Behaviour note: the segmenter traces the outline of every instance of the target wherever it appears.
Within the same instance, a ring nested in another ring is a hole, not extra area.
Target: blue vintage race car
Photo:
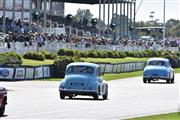
[[[60,83],[59,88],[60,98],[63,99],[67,96],[70,98],[74,97],[78,95],[87,95],[92,96],[95,98],[93,99],[98,99],[101,94],[103,98],[103,99],[107,99],[108,95],[108,84],[103,82],[101,70],[99,65],[91,63],[78,62],[76,63],[72,63],[68,65],[66,69],[66,73],[65,77]]]
[[[153,79],[153,81],[160,80],[158,79],[166,80],[167,83],[174,83],[174,71],[170,64],[168,59],[162,58],[152,58],[148,60],[147,63],[146,67],[144,68],[143,81],[144,83],[148,83],[146,82],[150,83]]]

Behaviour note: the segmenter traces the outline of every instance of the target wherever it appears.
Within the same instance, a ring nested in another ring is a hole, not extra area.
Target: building
[[[0,0],[0,16],[3,16],[4,9],[5,11],[5,16],[13,19],[20,18],[26,20],[30,20],[31,14],[29,14],[33,11],[38,11],[43,12],[44,10],[44,6],[45,6],[44,2],[46,2],[47,14],[59,16],[64,16],[64,3],[62,2],[52,1],[54,0]],[[5,3],[3,2],[5,1]]]

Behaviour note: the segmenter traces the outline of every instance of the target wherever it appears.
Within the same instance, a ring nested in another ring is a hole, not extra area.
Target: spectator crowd
[[[4,38],[4,42],[6,43],[8,48],[10,48],[12,47],[10,43],[11,42],[23,42],[25,47],[28,46],[33,46],[34,44],[38,44],[39,47],[42,47],[44,45],[55,41],[65,43],[72,43],[78,46],[78,44],[84,44],[86,48],[90,48],[93,45],[105,45],[103,46],[109,45],[107,46],[116,45],[131,46],[144,47],[147,49],[152,49],[156,50],[159,46],[162,47],[163,45],[164,44],[162,39],[148,40],[135,40],[123,39],[119,39],[113,40],[102,37],[98,37],[85,35],[84,36],[72,35],[56,34],[52,34],[44,32],[36,32],[36,30],[31,31],[33,32],[28,32],[29,24],[24,22],[23,20],[23,22],[19,19],[14,22],[13,21],[12,19],[6,18],[6,31],[7,33]],[[179,47],[180,45],[180,38],[171,37],[167,37],[165,41],[165,47]],[[0,33],[2,30],[2,22],[3,18],[4,17],[0,18]],[[35,28],[38,26],[34,27]]]

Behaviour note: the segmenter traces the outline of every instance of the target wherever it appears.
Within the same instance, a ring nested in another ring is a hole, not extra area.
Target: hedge
[[[0,65],[21,65],[22,63],[22,57],[18,54],[14,52],[7,52],[3,53],[0,53]]]
[[[36,52],[30,52],[32,51],[25,53],[23,56],[24,59],[30,59],[44,61],[45,59],[45,57],[43,53],[39,52],[38,53]]]
[[[53,76],[58,77],[64,77],[65,76],[66,66],[70,63],[75,62],[79,62],[82,60],[78,57],[60,57],[56,58],[53,65],[54,67]]]

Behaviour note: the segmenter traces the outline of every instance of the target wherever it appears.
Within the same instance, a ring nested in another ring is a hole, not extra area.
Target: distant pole
[[[32,0],[30,0],[29,4],[30,2],[29,6],[30,4],[29,8],[30,6],[29,15],[29,31],[33,32],[32,31]]]
[[[47,32],[47,0],[42,1],[44,2],[44,17],[43,15],[44,19],[44,32]]]
[[[163,51],[165,51],[165,32],[166,34],[165,29],[166,31],[165,24],[165,6],[166,8],[165,0],[164,0],[164,4],[163,17]]]
[[[133,37],[134,41],[136,37],[136,11],[135,13],[136,9],[136,1],[134,1],[134,18],[133,22],[134,20],[134,26]]]
[[[23,24],[24,18],[24,0],[22,0],[21,5],[22,3],[21,10],[21,21],[22,23],[21,24],[23,28],[24,24],[24,22]]]
[[[101,35],[101,0],[99,0],[99,38]]]
[[[104,4],[106,4],[106,0],[104,0],[103,3],[103,23],[105,26],[105,12],[106,8],[105,10],[106,5]],[[105,29],[103,29],[103,37],[105,33]]]
[[[110,23],[110,0],[108,0],[108,37],[109,39],[110,30],[109,32],[110,28],[109,25],[110,25],[109,21]]]
[[[7,1],[3,0],[3,32],[6,33],[6,2]]]

